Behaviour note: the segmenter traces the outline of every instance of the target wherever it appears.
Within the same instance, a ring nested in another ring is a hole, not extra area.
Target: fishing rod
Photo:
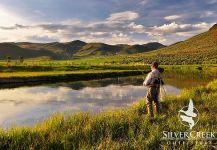
[[[164,84],[165,84],[160,76],[160,97],[161,101],[163,101],[165,96],[167,95],[166,89],[164,88]],[[160,73],[163,73],[164,72],[164,68],[160,68],[160,66],[158,69]]]

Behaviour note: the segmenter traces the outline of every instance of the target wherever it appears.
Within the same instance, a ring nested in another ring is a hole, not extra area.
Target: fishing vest
[[[148,85],[152,86],[159,87],[161,83],[160,73],[158,72],[153,72],[151,78],[150,84]]]

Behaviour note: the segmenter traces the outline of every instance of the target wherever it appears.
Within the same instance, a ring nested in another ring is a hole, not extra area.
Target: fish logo
[[[189,101],[189,105],[184,107],[180,110],[179,111],[179,117],[182,124],[186,126],[189,126],[190,129],[194,128],[192,127],[196,125],[199,119],[198,114],[199,116],[199,114],[198,110],[194,107],[193,102],[193,101],[191,98]]]

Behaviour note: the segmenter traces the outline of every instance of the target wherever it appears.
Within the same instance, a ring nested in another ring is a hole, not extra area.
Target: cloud
[[[75,4],[70,2],[69,6],[73,5],[74,10],[71,12],[71,7],[66,14],[66,9],[69,9],[68,4],[63,11],[64,6],[59,6],[59,1],[57,9],[61,7],[61,11],[50,9],[44,9],[44,7],[50,8],[50,2],[41,2],[40,4],[46,3],[46,5],[40,5],[41,7],[36,6],[37,2],[33,2],[35,7],[31,8],[31,12],[26,16],[30,18],[31,22],[18,21],[23,18],[28,21],[23,13],[28,14],[26,9],[27,7],[22,6],[23,12],[21,13],[21,8],[8,9],[11,11],[0,10],[0,17],[2,11],[4,12],[4,16],[10,20],[10,16],[14,16],[10,22],[10,24],[0,24],[0,42],[9,42],[13,41],[15,42],[24,41],[53,42],[51,41],[65,42],[78,39],[79,40],[84,40],[87,42],[105,42],[109,44],[142,44],[148,42],[160,41],[164,44],[176,42],[180,39],[183,40],[183,39],[208,30],[212,21],[216,18],[215,11],[209,3],[198,1],[200,2],[193,1],[186,5],[186,2],[177,2],[169,1],[162,3],[158,1],[140,0],[127,0],[123,2],[122,0],[100,1],[95,0],[91,3],[92,9],[88,6],[90,2],[86,0],[81,0],[89,2],[85,4],[85,9],[80,12],[81,4],[80,0]],[[208,0],[213,3],[216,0]],[[10,3],[5,0],[5,4]],[[209,9],[205,7],[209,5]],[[10,12],[17,12],[17,14]],[[55,1],[54,4],[58,4]],[[171,36],[177,36],[175,38]],[[67,2],[64,0],[63,3]],[[37,20],[39,18],[42,20]]]
[[[109,17],[105,20],[110,21],[118,21],[116,22],[123,21],[129,21],[137,19],[139,16],[139,14],[135,12],[131,11],[127,11],[123,12],[120,12],[111,14],[110,17]]]
[[[138,26],[135,22],[131,22],[128,26],[130,28],[132,32],[143,33],[144,33],[145,29],[146,28],[142,25],[138,24]]]
[[[31,41],[33,40],[32,37],[36,37],[41,36],[39,37],[47,36],[47,37],[59,39],[58,32],[57,33],[48,31],[40,28],[36,26],[31,26],[15,25],[17,26],[6,27],[8,28],[2,27],[0,29],[0,40],[3,42],[18,42],[27,41]],[[34,41],[36,41],[35,39]],[[46,42],[45,40],[44,42]]]
[[[169,24],[163,24],[165,25],[151,27],[151,28],[150,32],[148,32],[149,34],[154,35],[154,34],[159,35],[164,35],[175,34],[183,32],[191,32],[196,31],[200,32],[208,30],[213,24],[214,23],[209,23],[203,22],[195,24],[178,24],[174,22],[173,22]]]
[[[5,26],[0,26],[0,29],[7,30],[13,30],[17,29],[28,28],[28,26],[24,26],[19,24],[15,24],[14,26],[7,26],[9,27]]]
[[[131,44],[143,44],[149,41],[141,38],[136,38],[134,34],[139,34],[144,36],[149,37],[150,41],[156,41],[166,43],[173,43],[174,39],[178,40],[183,38],[181,37],[189,37],[207,30],[214,24],[204,22],[193,24],[180,24],[173,22],[169,24],[165,24],[158,26],[146,27],[133,21],[122,19],[122,21],[116,21],[106,19],[102,21],[91,23],[87,23],[79,21],[73,22],[70,24],[42,24],[31,26],[17,25],[6,27],[0,27],[0,35],[7,35],[7,38],[1,38],[1,40],[8,41],[17,41],[48,42],[58,41],[59,42],[66,42],[77,39],[86,41],[87,42],[103,42],[111,44],[118,44],[122,43]],[[171,37],[176,35],[176,38],[171,38]]]
[[[162,1],[158,0],[154,1],[146,0],[111,0],[107,1],[91,0],[93,1],[85,0],[78,1],[58,0],[53,1],[49,0],[43,1],[44,0],[35,1],[23,0],[22,4],[19,0],[2,0],[0,6],[0,42],[11,41],[29,41],[34,40],[43,41],[43,40],[51,41],[56,39],[60,42],[68,41],[78,39],[82,39],[93,42],[102,42],[107,41],[111,44],[116,44],[121,41],[131,44],[149,42],[153,42],[154,40],[153,35],[162,35],[161,41],[165,41],[178,42],[173,37],[169,37],[173,34],[177,37],[177,40],[183,37],[188,37],[209,29],[206,27],[200,29],[190,25],[205,23],[209,24],[217,19],[215,4],[217,3],[217,0],[209,0],[205,1],[199,0],[186,1],[188,0],[176,1],[172,0]],[[39,32],[41,36],[37,36]],[[120,37],[119,35],[125,35]]]
[[[151,36],[158,41],[167,44],[171,44],[175,42],[173,41],[179,41],[183,40],[187,38],[206,31],[215,23],[208,23],[204,22],[193,24],[178,24],[175,22],[173,22],[169,24],[162,24],[164,25],[150,27],[150,28],[146,30],[146,34],[147,32],[149,36]]]
[[[58,41],[58,39],[54,37],[51,37],[47,35],[34,35],[32,36],[27,36],[26,38],[32,42],[34,42],[39,43],[37,42],[41,43],[39,42],[46,42],[44,41],[49,42]]]
[[[182,15],[172,15],[164,17],[164,19],[168,20],[171,21],[169,20],[174,20],[179,19],[183,17]]]
[[[27,23],[29,22],[23,19],[23,18],[16,14],[8,11],[6,10],[0,5],[0,25],[3,26],[10,26],[14,24],[23,23]]]
[[[215,15],[215,12],[213,11],[206,11],[202,13],[201,16],[202,18],[207,17],[209,17]]]
[[[142,25],[135,22],[139,15],[138,13],[131,11],[125,11],[123,12],[114,13],[110,15],[105,20],[93,22],[86,22],[79,20],[67,20],[60,23],[48,23],[32,25],[28,26],[17,24],[13,26],[0,27],[0,33],[5,33],[2,35],[7,35],[6,41],[10,41],[12,36],[11,33],[16,34],[23,32],[23,34],[17,38],[16,42],[20,41],[24,41],[26,40],[34,42],[42,42],[44,41],[51,42],[56,40],[60,42],[65,42],[78,39],[87,41],[88,42],[106,42],[110,44],[119,44],[121,43],[134,44],[147,42],[144,40],[140,40],[132,36],[133,34],[140,33],[144,33],[145,27]],[[40,35],[37,33],[41,33]]]

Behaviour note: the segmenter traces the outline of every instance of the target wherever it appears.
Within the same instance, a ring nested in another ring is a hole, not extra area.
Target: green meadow
[[[26,60],[25,62],[21,63],[19,61],[15,60],[8,63],[7,61],[0,61],[0,77],[14,77],[19,76],[17,77],[41,76],[45,76],[49,75],[50,76],[55,75],[53,76],[60,74],[60,75],[77,73],[95,73],[110,72],[133,71],[137,71],[146,72],[150,71],[150,69],[149,64],[144,64],[144,62],[132,62],[128,64],[121,64],[112,60],[112,59],[94,57],[95,58],[90,58],[70,60]],[[214,72],[215,74],[217,68],[217,64],[203,64],[181,65],[168,65],[162,64],[161,67],[169,71],[169,70],[173,70],[182,72],[191,71],[210,72],[210,73]],[[109,60],[110,62],[106,61]]]

